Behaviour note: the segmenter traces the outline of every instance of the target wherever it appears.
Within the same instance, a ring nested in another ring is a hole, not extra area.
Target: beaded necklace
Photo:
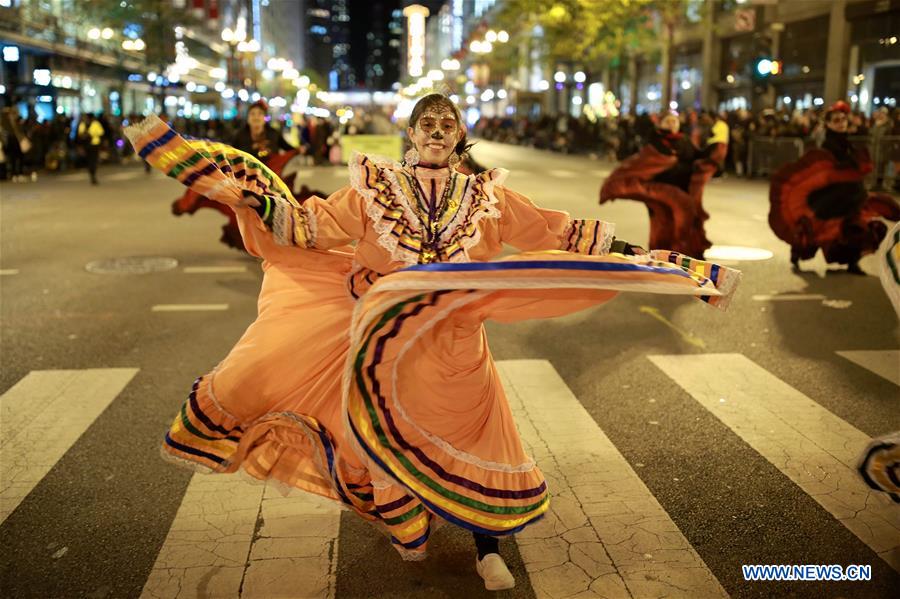
[[[413,170],[414,185],[413,190],[416,196],[413,208],[422,226],[423,233],[422,248],[419,258],[419,264],[426,264],[433,263],[438,256],[439,248],[440,222],[447,209],[453,181],[452,171],[446,182],[440,200],[434,203],[429,203],[425,191]],[[422,209],[423,205],[428,206],[427,215]]]

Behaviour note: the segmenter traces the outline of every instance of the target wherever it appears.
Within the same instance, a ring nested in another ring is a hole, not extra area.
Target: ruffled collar
[[[365,198],[366,212],[378,236],[378,244],[389,252],[393,260],[409,264],[419,263],[424,233],[422,224],[414,209],[416,197],[413,187],[416,183],[409,169],[394,161],[354,153],[349,162],[351,186]],[[503,183],[508,173],[502,169],[492,169],[479,174],[466,176],[448,169],[415,169],[415,175],[420,178],[447,178],[446,185],[450,185],[448,206],[440,221],[439,245],[437,258],[439,262],[470,262],[468,250],[479,243],[482,234],[478,223],[484,218],[498,218],[500,214],[496,207],[495,186]]]

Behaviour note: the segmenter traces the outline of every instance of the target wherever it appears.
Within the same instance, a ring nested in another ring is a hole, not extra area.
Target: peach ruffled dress
[[[614,227],[601,221],[571,219],[567,213],[538,208],[528,199],[502,186],[507,173],[499,168],[468,177],[448,170],[407,169],[396,163],[355,155],[350,162],[350,184],[325,200],[314,196],[300,205],[276,176],[249,156],[221,144],[185,139],[154,117],[127,132],[143,158],[200,193],[234,207],[248,251],[264,260],[258,317],[221,363],[194,383],[190,396],[164,439],[164,455],[208,472],[234,472],[241,468],[257,479],[270,479],[335,500],[386,530],[405,559],[422,559],[435,521],[442,519],[475,532],[499,536],[516,533],[548,510],[549,492],[541,470],[524,451],[482,327],[486,319],[510,321],[557,316],[608,301],[621,290],[690,295],[723,306],[740,273],[665,251],[635,258],[609,253]],[[265,203],[259,211],[238,205],[248,191]],[[497,260],[506,243],[524,253]],[[432,245],[427,230],[436,231]]]

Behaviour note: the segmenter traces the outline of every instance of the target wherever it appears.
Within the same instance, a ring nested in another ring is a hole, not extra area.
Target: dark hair
[[[250,112],[255,109],[259,109],[263,111],[264,115],[268,116],[268,106],[264,100],[260,99],[255,102],[249,106],[247,114],[249,115]]]
[[[409,119],[409,126],[414,128],[422,114],[428,109],[437,107],[450,109],[453,113],[459,125],[464,125],[460,110],[451,99],[440,93],[432,93],[423,97],[416,103],[411,112]],[[462,138],[459,140],[454,149],[457,154],[461,156],[471,148],[475,143],[467,143],[467,134],[463,134]]]

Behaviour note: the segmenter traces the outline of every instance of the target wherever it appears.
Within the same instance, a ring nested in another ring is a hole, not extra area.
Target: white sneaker
[[[491,553],[479,560],[476,556],[476,572],[483,578],[486,589],[492,591],[510,589],[515,586],[515,580],[513,576],[510,572],[501,556],[495,553]]]

